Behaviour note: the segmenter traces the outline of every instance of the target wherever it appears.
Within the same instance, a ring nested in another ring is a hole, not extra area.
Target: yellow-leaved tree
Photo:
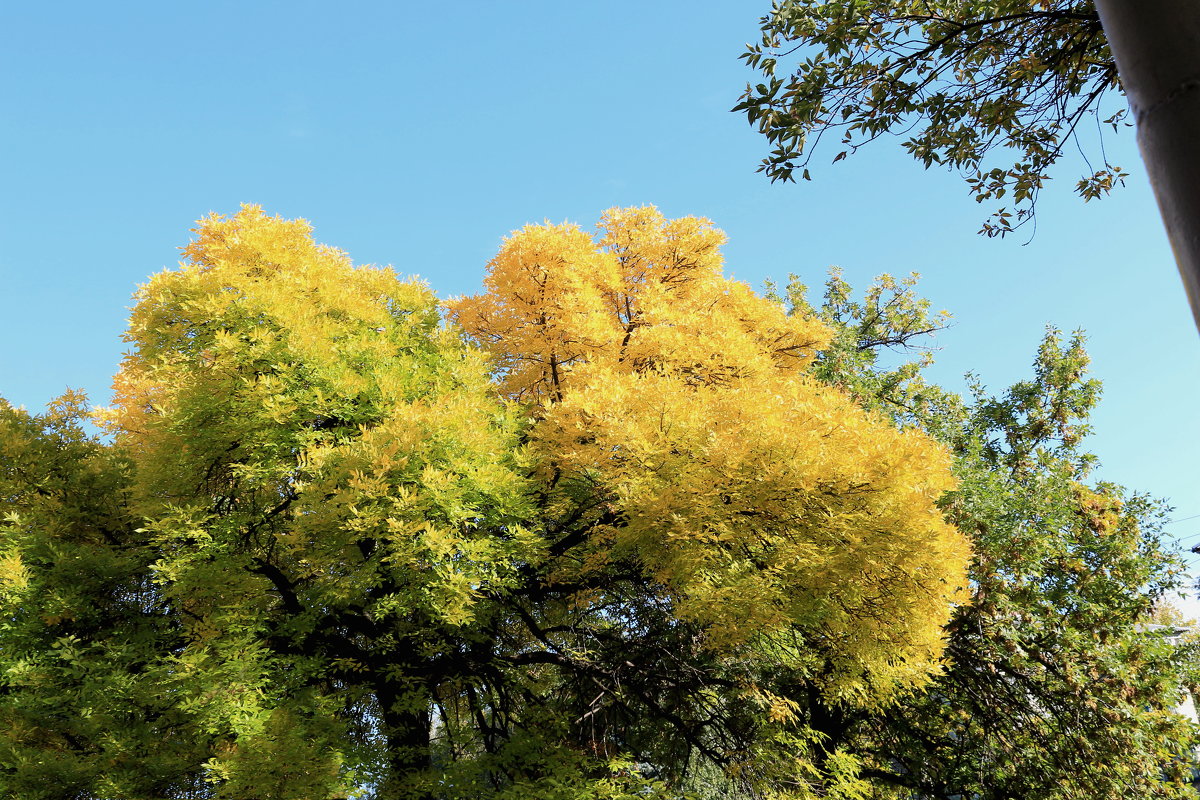
[[[744,697],[762,706],[779,729],[756,740],[760,746],[773,738],[787,757],[738,765],[732,751],[721,757],[735,769],[763,773],[763,785],[802,785],[818,771],[854,771],[820,749],[820,735],[794,716],[788,694],[799,686],[833,704],[877,706],[921,685],[939,669],[944,624],[965,588],[969,548],[962,534],[945,522],[935,501],[954,485],[948,453],[926,435],[865,411],[844,393],[805,375],[831,332],[812,316],[788,316],[782,307],[721,274],[723,234],[699,217],[667,220],[654,208],[630,208],[604,213],[595,239],[574,225],[532,225],[512,235],[489,265],[485,294],[449,302],[451,316],[496,359],[499,391],[524,406],[534,421],[527,437],[543,526],[554,535],[543,581],[571,597],[570,630],[638,630],[645,605],[658,609],[683,651],[704,652]],[[700,714],[689,730],[695,747],[721,749],[722,735],[712,735]],[[694,701],[718,718],[729,709],[728,696],[698,694]],[[594,658],[593,646],[561,640],[585,662]],[[613,579],[635,583],[642,595],[631,603]],[[772,773],[794,769],[796,782]]]
[[[179,269],[160,272],[138,291],[127,337],[133,346],[115,379],[114,404],[101,418],[135,469],[128,504],[155,555],[154,579],[185,632],[185,645],[169,655],[175,674],[167,684],[212,744],[202,774],[220,798],[344,797],[353,775],[387,796],[424,796],[430,748],[430,717],[434,693],[455,669],[450,660],[463,631],[470,631],[484,591],[499,592],[518,579],[518,566],[535,558],[540,543],[521,526],[530,515],[515,458],[516,419],[491,394],[484,359],[443,326],[437,300],[425,286],[386,269],[354,266],[344,252],[314,243],[307,222],[281,220],[248,205],[235,216],[203,219]]]

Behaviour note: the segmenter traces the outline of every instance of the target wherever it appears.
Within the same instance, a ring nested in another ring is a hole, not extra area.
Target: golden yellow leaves
[[[511,397],[539,402],[559,399],[568,378],[586,367],[602,366],[622,372],[671,371],[697,383],[721,382],[773,367],[793,372],[803,369],[829,338],[828,329],[812,318],[788,317],[779,306],[755,295],[746,285],[722,277],[720,247],[725,237],[706,220],[691,217],[669,221],[653,208],[611,210],[602,217],[597,241],[573,225],[528,226],[508,239],[488,267],[487,294],[448,302],[451,316],[497,359],[503,372],[502,392]]]
[[[1117,529],[1121,521],[1121,502],[1119,498],[1110,494],[1094,491],[1083,484],[1076,482],[1072,486],[1078,509],[1078,514],[1084,518],[1088,527],[1097,534],[1105,534]]]
[[[804,376],[804,371],[831,334],[820,322],[808,316],[787,316],[782,308],[721,275],[723,235],[701,218],[668,221],[653,208],[611,210],[602,217],[596,241],[574,226],[530,226],[512,236],[489,265],[486,295],[450,302],[451,315],[499,362],[502,393],[531,403],[537,420],[529,441],[551,515],[568,515],[571,504],[591,509],[592,531],[575,550],[577,577],[617,562],[634,563],[668,594],[679,619],[702,625],[711,647],[729,652],[798,636],[825,653],[824,688],[831,699],[865,704],[920,682],[939,666],[943,625],[965,584],[966,540],[944,520],[934,501],[954,484],[946,452],[930,439],[862,411],[847,395]],[[566,566],[556,565],[553,579],[567,582]]]
[[[709,648],[724,653],[769,653],[785,665],[819,670],[822,689],[834,700],[869,703],[918,683],[938,667],[942,626],[965,581],[966,541],[943,521],[933,501],[952,484],[946,454],[930,440],[862,411],[848,396],[805,375],[831,334],[816,318],[793,314],[722,274],[722,234],[702,218],[667,220],[652,208],[613,210],[603,215],[595,238],[570,225],[530,226],[509,239],[489,266],[486,295],[452,301],[449,313],[497,360],[500,393],[523,402],[534,423],[518,448],[516,418],[490,395],[481,357],[440,326],[431,293],[386,271],[354,267],[341,252],[312,243],[306,223],[279,221],[248,207],[235,217],[204,220],[180,270],[156,276],[139,295],[111,424],[137,465],[141,508],[171,530],[171,507],[205,516],[213,553],[240,553],[252,566],[273,558],[307,592],[288,601],[335,609],[372,590],[372,615],[402,621],[418,614],[452,627],[470,625],[479,600],[525,580],[574,585],[572,615],[607,602],[605,576],[634,573],[679,622],[701,629]],[[160,567],[180,587],[225,581],[183,546]],[[252,591],[269,577],[266,572],[221,590],[230,597]],[[527,462],[533,485],[516,473]]]
[[[731,650],[765,636],[786,635],[794,626],[811,627],[836,657],[839,691],[852,692],[866,669],[876,684],[908,683],[935,664],[941,648],[941,629],[963,577],[968,550],[962,536],[942,520],[934,500],[953,485],[945,452],[923,436],[898,430],[860,411],[846,396],[798,377],[780,381],[763,375],[731,386],[694,386],[674,376],[595,373],[595,381],[568,391],[562,400],[545,410],[533,433],[533,447],[548,480],[590,482],[620,510],[621,519],[597,542],[609,559],[635,559],[655,581],[674,590],[677,615],[705,626],[711,645]]]
[[[18,597],[28,588],[30,575],[19,553],[15,552],[0,553],[0,598]],[[14,525],[19,524],[14,521],[9,523]]]

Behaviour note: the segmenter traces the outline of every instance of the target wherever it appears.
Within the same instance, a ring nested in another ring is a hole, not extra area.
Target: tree
[[[930,503],[948,486],[943,453],[916,431],[897,429],[803,376],[829,332],[804,315],[791,316],[720,274],[720,233],[698,218],[665,221],[654,209],[626,209],[604,215],[598,244],[574,226],[532,226],[511,237],[489,267],[486,295],[450,303],[453,317],[498,358],[502,391],[511,398],[533,400],[529,445],[536,456],[538,491],[563,558],[553,576],[566,607],[539,625],[538,637],[572,684],[600,683],[575,696],[585,746],[619,751],[622,741],[675,782],[695,752],[757,790],[832,791],[854,772],[846,755],[823,746],[819,733],[793,713],[813,696],[835,705],[875,707],[925,682],[941,648],[939,620],[962,585],[963,544]],[[603,687],[628,686],[624,698]]]
[[[764,82],[748,88],[735,110],[744,111],[775,148],[760,168],[776,181],[807,177],[813,148],[828,133],[841,133],[841,147],[834,162],[888,132],[906,136],[902,146],[925,166],[942,165],[961,172],[977,201],[999,202],[1008,195],[1014,205],[997,208],[980,232],[1001,236],[1032,219],[1035,202],[1050,170],[1066,149],[1077,148],[1082,125],[1118,128],[1127,112],[1123,103],[1112,109],[1104,100],[1119,88],[1117,68],[1092,0],[987,0],[983,2],[874,0],[849,3],[826,0],[779,0],[762,23],[762,41],[749,47],[742,59],[763,73]],[[1127,174],[1109,161],[1100,147],[1096,167],[1076,183],[1076,191],[1087,200],[1109,193]]]
[[[919,701],[887,710],[871,727],[889,760],[872,765],[880,780],[939,799],[958,796],[1071,798],[1190,797],[1197,741],[1195,726],[1174,711],[1195,679],[1195,647],[1178,647],[1147,626],[1157,599],[1182,581],[1183,564],[1169,555],[1161,538],[1162,506],[1109,484],[1087,481],[1093,459],[1078,448],[1088,414],[1098,398],[1098,383],[1085,378],[1086,359],[1079,336],[1065,344],[1051,331],[1038,352],[1034,379],[1016,384],[1001,397],[989,397],[979,389],[956,444],[962,481],[949,505],[950,518],[971,536],[977,558],[972,568],[973,602],[960,608],[949,628],[948,670]]]
[[[5,795],[39,800],[94,797],[174,797],[202,786],[197,766],[208,756],[209,738],[191,725],[170,660],[186,642],[177,622],[164,606],[150,570],[156,555],[144,542],[125,503],[130,486],[129,463],[122,455],[85,435],[82,425],[88,414],[83,396],[68,392],[37,418],[0,401],[0,502],[3,506],[2,551],[0,558],[0,665],[0,784]]]
[[[649,208],[609,212],[598,241],[572,226],[534,226],[512,236],[489,267],[488,294],[451,303],[451,313],[495,363],[444,324],[430,290],[313,243],[307,223],[284,221],[247,206],[234,217],[203,219],[179,269],[161,273],[139,290],[112,407],[99,415],[112,441],[86,436],[82,398],[69,395],[42,416],[0,407],[3,603],[0,632],[0,790],[35,798],[558,798],[671,796],[696,754],[753,790],[798,798],[854,786],[856,762],[795,713],[804,704],[878,709],[929,682],[940,666],[943,627],[965,588],[966,543],[935,503],[954,484],[945,448],[807,375],[830,330],[720,276],[720,234],[702,219],[666,220]]]
[[[832,159],[836,162],[887,132],[907,136],[902,145],[927,168],[936,164],[961,171],[977,202],[998,202],[1010,194],[1015,214],[1002,205],[984,222],[980,233],[1001,237],[1033,219],[1036,200],[1051,170],[1066,149],[1078,149],[1091,171],[1076,182],[1076,192],[1087,201],[1107,194],[1128,175],[1109,161],[1103,146],[1104,128],[1118,129],[1126,115],[1125,104],[1110,106],[1104,101],[1115,90],[1125,89],[1137,123],[1139,144],[1193,312],[1200,327],[1200,219],[1200,163],[1192,146],[1200,130],[1200,100],[1194,90],[1199,63],[1193,42],[1200,33],[1200,11],[1188,0],[984,0],[978,3],[955,0],[776,0],[771,14],[763,18],[761,43],[750,45],[741,58],[763,73],[764,82],[748,87],[734,111],[744,111],[775,148],[759,167],[774,180],[808,179],[813,148],[829,131],[840,131],[842,149]],[[1093,148],[1079,135],[1094,123],[1099,146]],[[1088,149],[1100,160],[1097,169],[1087,157]]]
[[[306,224],[271,219],[248,207],[234,218],[204,220],[180,270],[161,273],[139,291],[128,335],[133,348],[116,379],[114,407],[101,418],[115,439],[111,447],[56,435],[57,423],[18,418],[17,429],[41,443],[29,468],[7,469],[5,552],[22,580],[12,583],[8,607],[22,628],[6,629],[2,650],[8,676],[33,658],[35,682],[10,684],[4,700],[10,709],[38,703],[69,719],[94,717],[93,705],[61,693],[53,669],[98,690],[128,682],[135,697],[154,696],[188,748],[158,789],[114,781],[104,725],[51,737],[39,723],[21,744],[44,754],[10,759],[5,790],[40,781],[45,796],[301,798],[346,796],[338,789],[362,781],[396,797],[429,760],[428,682],[424,669],[453,677],[459,637],[484,586],[500,592],[538,543],[518,522],[526,517],[525,483],[514,465],[516,418],[493,401],[482,360],[442,327],[436,299],[419,284],[401,282],[389,270],[355,269],[343,253],[313,244]],[[82,494],[41,478],[59,462],[74,463],[76,450],[116,464],[115,491]],[[136,634],[135,669],[112,657],[108,626],[127,627],[101,606],[76,625],[98,597],[121,598],[142,629],[156,622],[164,630]],[[93,577],[93,597],[65,587],[59,551],[83,535],[98,559],[121,560]],[[70,762],[50,756],[61,749],[88,763],[82,788],[31,770],[57,774]],[[58,508],[65,504],[83,518],[116,519],[114,534],[91,533]],[[136,751],[158,756],[158,725],[150,725]],[[52,615],[40,612],[48,589],[65,595]],[[154,765],[123,749],[138,774]]]
[[[947,669],[928,688],[880,711],[838,711],[827,731],[863,760],[860,774],[877,797],[1080,798],[1191,797],[1198,730],[1174,709],[1200,676],[1196,642],[1175,643],[1156,630],[1158,600],[1181,582],[1185,566],[1165,545],[1161,533],[1162,505],[1113,485],[1088,480],[1096,459],[1083,450],[1089,414],[1099,400],[1100,384],[1087,376],[1088,361],[1081,334],[1067,340],[1049,330],[1036,356],[1033,376],[992,397],[976,381],[967,401],[923,381],[918,368],[923,360],[885,369],[879,360],[882,348],[911,346],[943,323],[907,285],[885,277],[857,303],[847,286],[835,273],[817,314],[842,333],[822,355],[817,374],[851,391],[865,403],[929,430],[953,448],[960,485],[945,501],[948,517],[973,540],[972,602],[958,606],[948,629]],[[793,282],[788,294],[794,306],[810,314],[802,285]]]

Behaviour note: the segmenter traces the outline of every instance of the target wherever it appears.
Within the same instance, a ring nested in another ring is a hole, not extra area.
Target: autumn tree
[[[66,396],[42,416],[0,408],[3,614],[0,618],[0,789],[35,798],[467,798],[672,796],[695,753],[756,792],[801,798],[852,785],[859,762],[796,712],[817,698],[827,708],[882,708],[931,680],[943,656],[943,627],[962,596],[968,545],[935,503],[954,484],[945,448],[809,376],[830,329],[721,277],[720,233],[703,219],[666,220],[650,208],[608,212],[596,239],[571,226],[532,226],[512,236],[489,266],[488,294],[451,303],[451,313],[483,351],[446,325],[430,290],[312,242],[309,227],[245,208],[235,216],[203,219],[180,267],[157,275],[139,290],[112,407],[98,415],[110,439],[86,434],[82,397]]]
[[[431,678],[454,679],[458,632],[471,621],[477,595],[501,590],[536,553],[537,540],[520,525],[528,516],[525,483],[514,465],[516,418],[493,400],[482,360],[441,325],[437,301],[427,289],[384,270],[355,267],[337,250],[312,244],[307,224],[271,219],[249,207],[233,218],[204,220],[181,268],[159,274],[139,291],[127,338],[133,347],[116,379],[113,407],[101,416],[114,444],[62,443],[27,419],[17,427],[42,444],[28,469],[10,466],[5,548],[20,579],[9,583],[8,605],[47,647],[28,646],[28,632],[0,647],[10,667],[34,656],[50,665],[30,670],[37,683],[10,683],[5,710],[35,700],[68,717],[91,716],[92,705],[54,692],[54,669],[101,691],[110,682],[162,700],[174,734],[202,753],[162,775],[182,795],[253,798],[339,797],[355,783],[379,786],[380,797],[399,796],[429,762]],[[53,614],[38,612],[62,562],[53,553],[85,535],[87,545],[120,566],[88,567],[98,595],[121,600],[138,625],[164,627],[137,636],[139,663],[116,678],[104,672],[125,666],[111,655],[110,612],[88,614],[100,627],[75,624],[90,603],[76,591]],[[38,767],[52,774],[70,762],[49,755],[60,750],[92,762],[87,794],[70,794],[62,781],[39,777],[50,796],[159,797],[168,791],[108,783],[116,770],[101,763],[107,730],[90,737],[34,726],[23,743],[44,753],[6,762],[10,791]],[[77,495],[40,477],[58,461],[74,463],[68,447],[99,453],[92,460],[116,462],[115,491]],[[84,506],[77,515],[120,520],[114,536],[89,531],[55,506]],[[147,771],[152,765],[132,751],[128,770]],[[156,742],[142,741],[139,750],[160,757]],[[30,725],[6,733],[10,741]]]
[[[489,266],[486,294],[450,302],[450,311],[484,353],[444,326],[430,291],[312,242],[308,227],[246,208],[234,217],[203,220],[180,268],[157,275],[139,291],[105,440],[86,433],[86,401],[70,393],[39,415],[0,405],[0,601],[0,790],[24,798],[549,798],[678,797],[681,792],[732,797],[1183,797],[1196,732],[1170,709],[1197,677],[1195,644],[1175,645],[1143,624],[1180,571],[1157,537],[1158,505],[1088,477],[1093,460],[1080,448],[1097,394],[1080,340],[1048,335],[1029,381],[964,400],[923,380],[919,361],[884,364],[882,349],[911,349],[944,323],[907,283],[884,279],[859,300],[836,275],[815,308],[794,282],[782,298],[762,297],[720,275],[721,234],[703,219],[667,220],[650,208],[608,211],[595,238],[572,226],[532,226],[512,235]]]
[[[816,374],[897,421],[918,425],[951,446],[960,483],[944,500],[949,517],[972,539],[971,602],[958,606],[948,627],[947,668],[928,687],[880,711],[818,710],[815,714],[835,720],[827,729],[847,751],[861,754],[864,791],[870,797],[939,798],[1064,798],[1189,797],[1196,763],[1197,727],[1175,711],[1187,690],[1195,688],[1200,660],[1194,641],[1176,642],[1158,630],[1158,603],[1184,579],[1184,565],[1162,538],[1163,504],[1091,477],[1096,459],[1085,450],[1089,416],[1101,396],[1099,382],[1090,377],[1082,338],[1049,331],[1035,357],[1032,376],[993,396],[976,380],[966,399],[925,381],[920,370],[927,354],[906,358],[946,321],[915,294],[912,282],[883,278],[858,299],[835,272],[819,305],[810,307],[802,285],[794,281],[785,294],[800,314],[816,314],[839,333],[819,358]]]
[[[835,790],[854,774],[854,759],[827,746],[823,732],[794,711],[816,696],[831,707],[878,707],[924,683],[938,664],[944,616],[959,594],[966,550],[959,533],[944,523],[934,502],[951,484],[943,451],[918,432],[898,428],[806,375],[830,331],[806,315],[786,316],[780,306],[721,276],[720,233],[698,218],[667,221],[652,208],[609,211],[601,220],[598,241],[573,226],[531,226],[511,237],[489,267],[485,295],[451,302],[452,316],[497,359],[501,392],[529,408],[533,478],[548,528],[557,532],[549,587],[562,603],[525,610],[564,682],[583,688],[576,699],[584,747],[619,751],[622,741],[673,781],[681,775],[691,752],[698,752],[755,790],[794,796]]]

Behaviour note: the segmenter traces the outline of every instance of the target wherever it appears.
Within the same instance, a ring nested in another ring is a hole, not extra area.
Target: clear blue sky
[[[233,213],[243,201],[314,223],[318,240],[347,250],[357,262],[385,264],[422,276],[443,296],[478,291],[485,264],[506,233],[529,222],[572,220],[589,227],[608,206],[656,204],[668,215],[703,214],[729,233],[728,271],[754,285],[795,272],[818,286],[828,266],[840,265],[857,286],[879,272],[921,272],[924,294],[955,315],[955,327],[941,335],[937,378],[954,386],[969,369],[998,389],[1026,375],[1045,325],[1088,330],[1094,373],[1106,383],[1092,443],[1105,477],[1172,500],[1178,519],[1199,514],[1200,346],[1130,132],[1109,141],[1110,153],[1133,174],[1128,189],[1086,206],[1069,191],[1083,166],[1072,162],[1043,194],[1036,236],[987,241],[975,234],[984,215],[955,175],[923,171],[887,139],[832,167],[833,150],[820,154],[809,185],[770,185],[755,169],[765,145],[731,107],[752,75],[737,59],[770,0],[481,3],[211,2],[9,3],[3,14],[4,43],[0,50],[0,331],[0,394],[32,410],[71,385],[103,404],[123,346],[119,339],[133,288],[150,274],[175,264],[193,221],[211,211]],[[1174,534],[1200,543],[1199,518],[1172,524]]]

